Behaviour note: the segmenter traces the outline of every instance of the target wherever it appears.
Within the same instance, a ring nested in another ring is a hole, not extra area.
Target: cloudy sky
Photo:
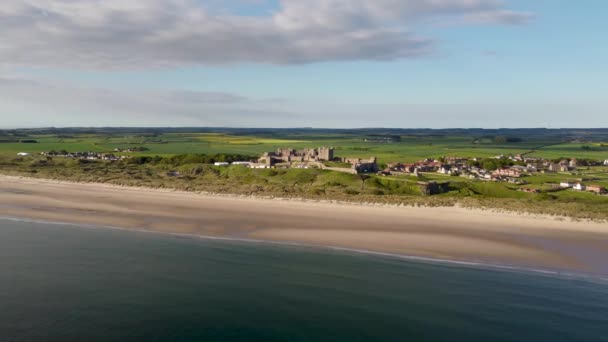
[[[207,126],[268,127],[608,127],[607,73],[608,49],[606,42],[608,2],[599,0],[183,0],[1,0],[0,5],[0,128],[63,126]]]

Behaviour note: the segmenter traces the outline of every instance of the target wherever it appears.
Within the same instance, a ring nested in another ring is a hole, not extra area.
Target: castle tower
[[[319,160],[330,161],[334,159],[334,149],[330,147],[330,148],[325,147],[321,147],[320,149],[319,147]]]

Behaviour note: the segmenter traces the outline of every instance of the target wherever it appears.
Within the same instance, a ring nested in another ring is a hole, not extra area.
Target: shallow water
[[[0,220],[0,341],[168,341],[233,340],[258,341],[356,341],[434,341],[457,340],[480,341],[608,341],[608,283],[595,278],[581,278],[413,261],[325,249],[188,238],[157,234]]]

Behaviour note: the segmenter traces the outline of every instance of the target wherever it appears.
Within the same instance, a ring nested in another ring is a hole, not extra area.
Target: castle
[[[300,150],[296,150],[291,148],[280,148],[275,152],[265,152],[258,160],[258,165],[264,165],[261,167],[271,167],[277,164],[288,164],[293,167],[292,163],[305,163],[310,166],[317,167],[324,169],[356,174],[361,173],[372,173],[378,171],[377,160],[375,157],[369,159],[351,158],[338,158],[334,156],[334,149],[330,147],[321,147],[317,148],[308,148]],[[350,164],[350,167],[333,167],[325,165],[323,162],[328,162],[335,161]]]
[[[308,148],[300,150],[297,150],[289,148],[280,148],[275,152],[266,152],[259,158],[258,163],[271,166],[277,163],[300,162],[308,162],[331,161],[334,159],[334,148],[321,147],[319,148]]]

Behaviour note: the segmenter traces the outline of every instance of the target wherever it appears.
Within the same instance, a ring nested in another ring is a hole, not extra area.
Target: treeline
[[[491,171],[508,167],[518,164],[523,166],[523,163],[517,163],[505,157],[497,159],[495,158],[486,158],[478,160],[468,160],[467,163],[470,166],[486,169],[484,170],[491,170]]]
[[[608,145],[604,144],[605,143],[600,143],[600,144],[595,146],[587,145],[582,145],[581,148],[582,150],[589,151],[606,151],[608,146]]]
[[[11,137],[3,136],[5,135],[0,135],[0,143],[38,143],[38,141],[37,140],[29,139],[16,139]]]
[[[240,161],[247,161],[256,160],[257,156],[244,155],[240,154],[231,154],[220,153],[211,155],[203,154],[183,154],[166,157],[158,156],[139,156],[128,159],[128,163],[141,165],[145,164],[162,165],[171,165],[176,166],[190,164],[212,164],[218,162],[228,162],[230,163]]]
[[[168,127],[164,128],[154,127],[103,127],[93,128],[89,127],[59,128],[46,128],[0,130],[0,135],[5,135],[25,137],[32,135],[44,135],[53,134],[57,135],[94,134],[123,135],[122,134],[156,136],[167,133],[216,133],[238,135],[249,135],[275,137],[281,137],[293,135],[300,135],[311,136],[316,135],[339,134],[361,136],[377,135],[382,136],[396,136],[411,135],[428,137],[433,136],[465,136],[480,137],[492,139],[496,137],[504,137],[506,142],[518,142],[512,140],[525,139],[523,140],[552,138],[561,141],[583,137],[587,140],[604,141],[608,136],[608,128],[546,129],[542,128],[488,129],[475,128],[429,129],[383,128],[341,129],[301,128],[239,128],[217,127]]]
[[[521,142],[524,140],[520,137],[512,136],[495,136],[493,139],[494,142],[499,144],[506,143],[516,143]]]

